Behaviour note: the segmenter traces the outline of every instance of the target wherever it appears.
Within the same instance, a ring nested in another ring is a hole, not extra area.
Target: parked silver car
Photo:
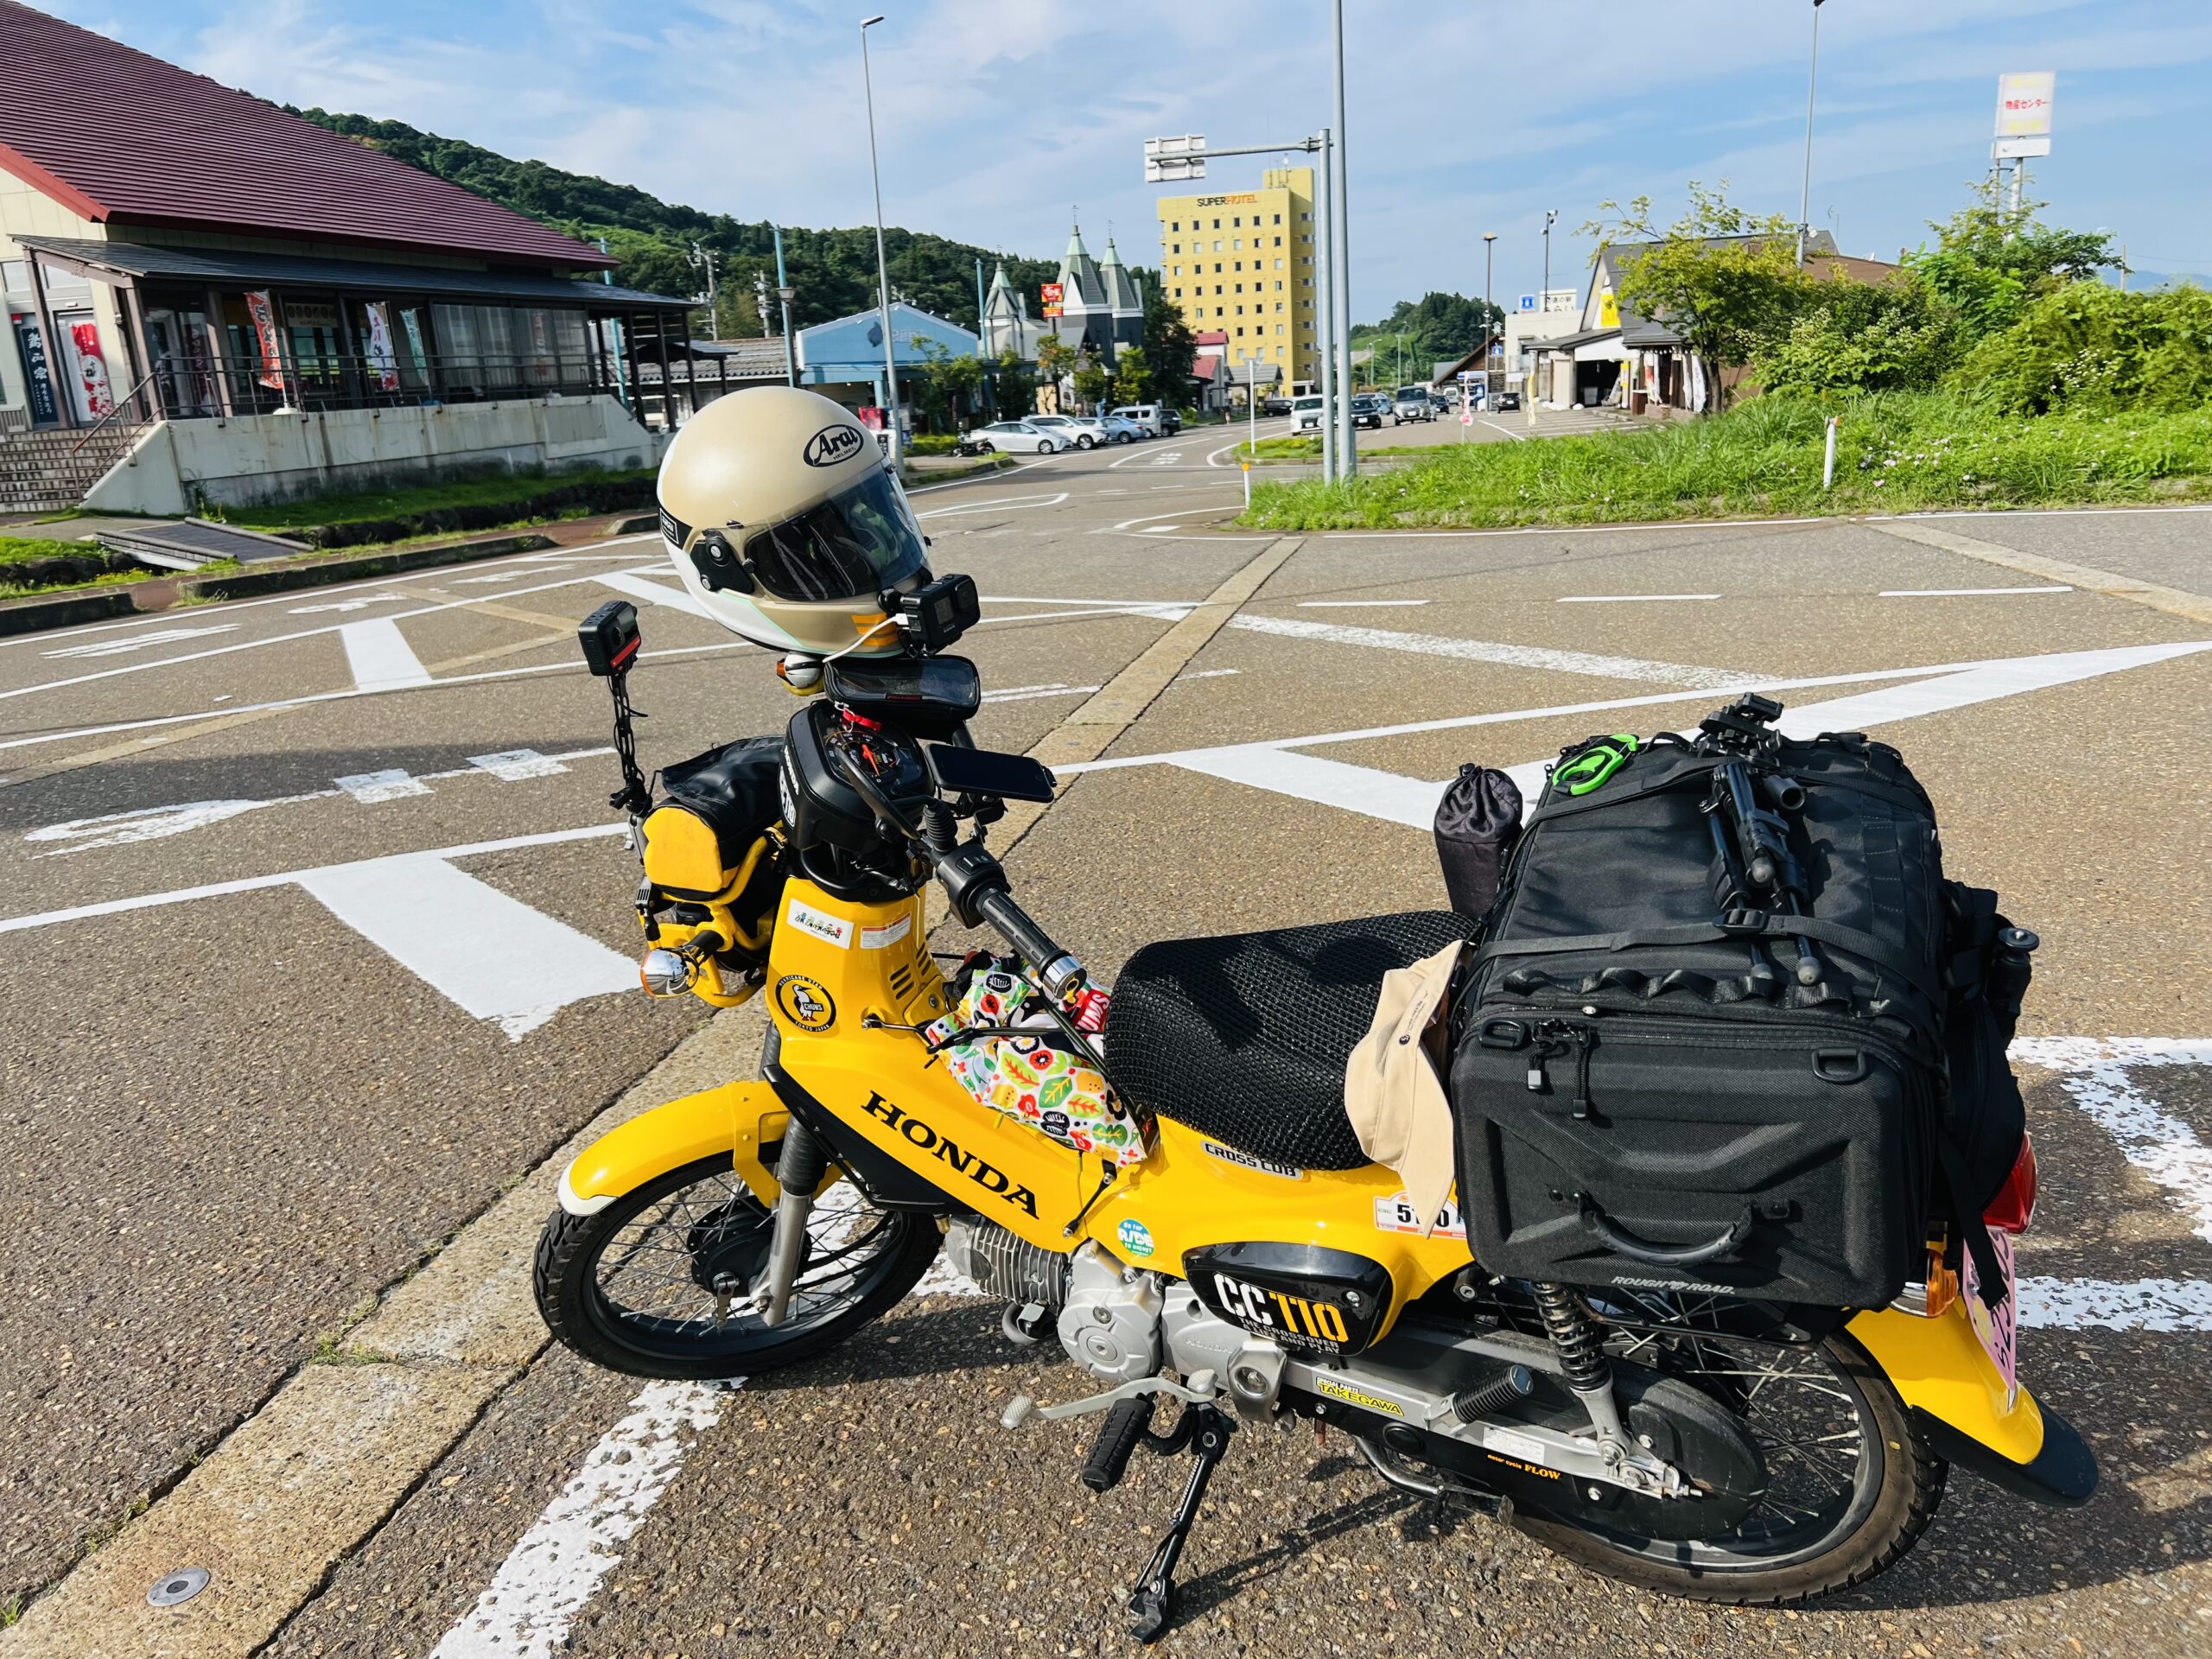
[[[1058,435],[1027,420],[997,422],[969,431],[960,447],[964,454],[988,454],[998,451],[1050,455],[1065,446]]]

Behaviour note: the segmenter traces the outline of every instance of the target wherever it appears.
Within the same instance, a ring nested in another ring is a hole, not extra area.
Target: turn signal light
[[[2025,1134],[2014,1166],[1999,1192],[1985,1211],[1984,1224],[1989,1229],[2016,1236],[2027,1232],[2031,1224],[2038,1191],[2037,1165],[2031,1141]]]

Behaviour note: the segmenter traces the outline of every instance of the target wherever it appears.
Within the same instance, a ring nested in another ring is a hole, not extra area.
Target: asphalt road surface
[[[2024,1375],[2094,1444],[2106,1485],[2086,1511],[2034,1510],[1961,1477],[1916,1554],[1871,1588],[1797,1613],[1735,1612],[1661,1600],[1580,1573],[1491,1523],[1382,1487],[1310,1432],[1239,1434],[1184,1560],[1185,1617],[1163,1650],[1186,1654],[2119,1653],[2212,1652],[2212,805],[2202,731],[2212,696],[2212,626],[1849,523],[1307,538],[1010,855],[1023,901],[1105,976],[1145,940],[1444,904],[1426,821],[1460,761],[1531,766],[1592,730],[1686,725],[1745,680],[1900,745],[1938,800],[1953,873],[1994,886],[2044,940],[2021,1050],[2045,1189],[2027,1240]],[[702,1011],[635,993],[632,860],[609,830],[607,703],[575,660],[574,622],[613,593],[639,601],[646,649],[634,683],[649,765],[781,725],[792,706],[764,658],[688,610],[653,541],[636,539],[0,642],[0,1050],[10,1084],[0,1111],[0,1600],[34,1599],[256,1414],[384,1295],[702,1023]],[[985,1654],[1121,1652],[1123,1600],[1186,1467],[1148,1459],[1104,1499],[1079,1487],[1080,1428],[995,1427],[1008,1396],[1078,1393],[1072,1369],[1001,1343],[994,1306],[933,1293],[829,1357],[733,1392],[648,1388],[541,1352],[449,1434],[443,1454],[281,1623],[265,1650],[289,1656]],[[918,495],[938,566],[978,578],[986,747],[1027,748],[1272,540],[1211,530],[1240,494],[1217,430],[1043,463]],[[2148,512],[1943,519],[1956,535],[2212,594],[2205,514]],[[747,1009],[725,1019],[733,1071],[753,1039]]]

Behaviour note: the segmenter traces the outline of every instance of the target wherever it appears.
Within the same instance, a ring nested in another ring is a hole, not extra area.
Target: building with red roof
[[[10,0],[0,0],[0,277],[11,338],[0,343],[0,510],[74,504],[181,512],[199,500],[247,502],[483,469],[650,463],[670,420],[646,398],[639,365],[690,364],[684,302],[616,285],[604,251],[258,99]]]

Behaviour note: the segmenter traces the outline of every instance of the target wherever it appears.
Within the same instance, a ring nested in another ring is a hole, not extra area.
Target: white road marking
[[[1587,676],[1719,689],[1743,684],[1751,677],[1741,672],[1535,646],[1409,633],[1256,614],[1239,614],[1228,626],[1238,630],[1371,648],[1580,674]]]
[[[2133,1068],[2212,1064],[2212,1039],[2046,1038],[2016,1040],[2011,1058],[2056,1071],[2062,1086],[2086,1116],[2113,1136],[2127,1161],[2173,1195],[2199,1236],[2212,1241],[2212,1154],[2190,1126],[2164,1112],[2133,1081]]]
[[[477,576],[457,578],[454,585],[487,585],[501,583],[520,579],[524,572],[512,571]]]
[[[439,1642],[430,1659],[544,1659],[566,1649],[572,1623],[619,1560],[620,1550],[677,1475],[690,1450],[720,1416],[726,1394],[696,1382],[653,1382],[634,1399],[632,1410],[591,1447],[579,1469],[511,1551],[475,1605]]]
[[[164,838],[219,822],[276,803],[250,799],[225,799],[138,809],[45,826],[28,832],[22,839],[33,844],[63,842],[50,856]]]
[[[328,602],[291,607],[286,613],[295,615],[306,615],[335,613],[349,613],[363,609],[373,604],[404,602],[405,595],[390,593],[378,593]]]
[[[431,677],[401,632],[395,620],[388,617],[342,625],[340,630],[350,670],[357,689],[367,690],[391,690],[428,684]]]
[[[1422,607],[1433,602],[1427,599],[1409,599],[1399,598],[1351,601],[1300,601],[1300,608],[1359,608]]]
[[[563,773],[569,769],[563,761],[527,748],[524,748],[469,757],[469,765],[505,781],[515,781]]]
[[[1503,434],[1510,439],[1517,442],[1527,442],[1527,435],[1512,429],[1496,422],[1480,416],[1477,417],[1480,423]]]
[[[708,620],[713,620],[702,604],[687,590],[654,580],[643,569],[600,574],[589,580],[632,598],[677,608]]]
[[[1694,594],[1580,595],[1559,597],[1555,603],[1616,603],[1655,602],[1719,600],[1723,596],[1717,593],[1699,593]]]
[[[2022,1276],[2016,1283],[2019,1323],[2024,1328],[2139,1330],[2158,1332],[2212,1332],[2212,1283],[2199,1280],[2149,1279],[2125,1281]]]
[[[635,987],[637,965],[588,936],[474,878],[440,857],[416,853],[303,872],[298,883],[340,919],[474,1018],[497,1020],[513,1041],[545,1022],[567,1003]]]
[[[1249,745],[1190,752],[1174,756],[1173,764],[1183,769],[1423,830],[1432,827],[1445,783],[1431,783],[1376,769],[1263,745]]]
[[[932,509],[916,514],[919,519],[1003,510],[1007,511],[1027,510],[1059,505],[1069,499],[1069,492],[1063,491],[1052,493],[987,499]]]
[[[88,658],[124,654],[149,646],[218,635],[237,631],[238,625],[231,623],[199,627],[172,627],[116,639],[67,646],[41,652],[41,656],[52,659]]]
[[[1879,597],[1923,597],[2008,595],[2065,593],[2076,590],[2067,585],[2028,586],[1918,590],[1881,590]]]
[[[2076,652],[1992,661],[1933,679],[1866,692],[1847,698],[1789,708],[1779,723],[1780,729],[1792,737],[1810,738],[1823,731],[1845,731],[1903,720],[2087,679],[2202,651],[2203,643],[2180,643]]]
[[[393,768],[344,776],[334,779],[336,787],[352,797],[356,802],[366,804],[432,793],[427,784],[404,769]]]

